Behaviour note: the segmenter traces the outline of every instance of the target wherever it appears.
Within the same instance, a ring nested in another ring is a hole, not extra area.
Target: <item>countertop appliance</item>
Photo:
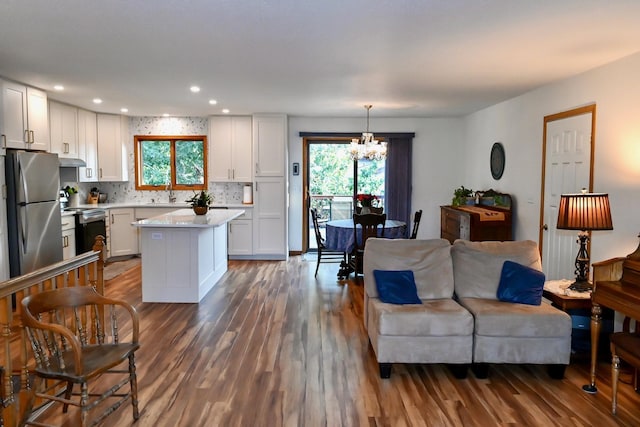
[[[57,154],[7,149],[5,160],[5,171],[7,190],[7,210],[10,276],[14,277],[25,274],[63,259],[60,204],[58,200],[59,194],[59,163]]]

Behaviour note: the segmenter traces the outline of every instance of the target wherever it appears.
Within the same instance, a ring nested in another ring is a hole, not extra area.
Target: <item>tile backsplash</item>
[[[105,182],[91,183],[61,182],[62,189],[67,185],[79,188],[81,200],[85,200],[91,188],[97,187],[100,192],[108,194],[107,203],[122,203],[127,202],[146,203],[157,202],[164,203],[169,202],[169,191],[135,191],[135,181],[133,135],[208,135],[208,117],[130,117],[129,122],[129,128],[130,132],[127,149],[129,174],[130,180],[126,182]],[[208,189],[212,196],[215,204],[241,204],[243,200],[243,191],[245,183],[230,183],[209,182]],[[183,202],[193,195],[193,191],[173,191],[177,202]]]

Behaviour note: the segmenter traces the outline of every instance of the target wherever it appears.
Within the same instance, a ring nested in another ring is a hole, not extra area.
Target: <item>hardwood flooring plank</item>
[[[138,383],[141,417],[136,426],[208,427],[213,426],[390,426],[550,426],[640,426],[640,395],[628,384],[620,384],[618,416],[611,416],[610,362],[602,361],[598,367],[598,393],[590,396],[580,389],[589,379],[589,362],[581,361],[569,365],[564,380],[552,380],[542,366],[491,365],[489,379],[477,379],[470,371],[466,379],[457,380],[444,365],[394,364],[390,379],[380,379],[378,367],[362,321],[363,291],[361,280],[336,281],[337,264],[321,264],[318,277],[314,278],[315,262],[296,255],[287,261],[231,261],[229,270],[200,304],[153,304],[141,302],[141,271],[139,266],[107,282],[106,295],[127,300],[139,309],[142,348],[137,353]],[[106,427],[132,425],[131,405],[124,405],[102,423]],[[49,416],[52,422],[62,421],[64,426],[73,426],[74,410],[63,416],[59,411]]]

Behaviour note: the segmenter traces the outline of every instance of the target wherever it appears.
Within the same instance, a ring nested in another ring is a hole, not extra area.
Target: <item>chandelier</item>
[[[367,111],[367,119],[366,132],[363,132],[361,137],[352,139],[350,146],[350,158],[355,161],[360,159],[377,160],[385,159],[387,155],[387,142],[375,140],[373,133],[369,133],[369,111],[372,107],[372,105],[366,105],[364,106]]]

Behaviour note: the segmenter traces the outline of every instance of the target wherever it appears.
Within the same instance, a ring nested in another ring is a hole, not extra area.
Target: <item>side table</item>
[[[561,280],[553,280],[544,282],[543,296],[552,302],[552,305],[566,312],[575,309],[582,309],[591,310],[591,292],[578,292],[567,290],[567,287],[574,281],[563,279]]]
[[[544,282],[543,297],[551,301],[552,305],[559,309],[568,313],[572,319],[572,340],[571,344],[572,354],[572,358],[583,360],[588,360],[590,356],[591,343],[590,332],[591,328],[590,321],[592,304],[591,299],[591,291],[585,292],[578,292],[566,289],[573,283],[573,280],[562,279]],[[603,313],[603,326],[601,333],[599,347],[601,354],[607,354],[609,344],[608,335],[613,329],[613,313]]]

